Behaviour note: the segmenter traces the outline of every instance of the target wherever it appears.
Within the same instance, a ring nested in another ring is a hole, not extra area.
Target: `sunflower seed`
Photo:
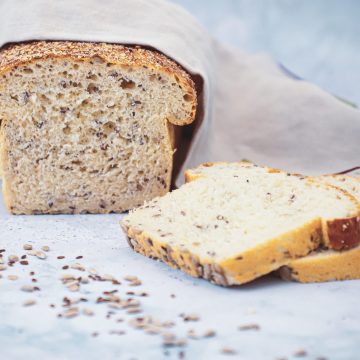
[[[23,304],[23,306],[31,306],[37,303],[36,302],[35,300],[26,300]]]

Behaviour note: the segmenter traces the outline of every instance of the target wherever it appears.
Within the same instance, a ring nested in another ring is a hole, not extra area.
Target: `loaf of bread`
[[[292,280],[305,283],[314,282],[322,282],[336,280],[341,280],[360,279],[360,245],[352,249],[343,251],[321,250],[316,251],[305,257],[292,261],[290,264],[279,269],[280,276],[285,280]],[[319,178],[320,181],[342,188],[356,197],[360,203],[360,178],[343,175],[337,175],[335,176],[324,176]]]
[[[130,246],[136,251],[148,257],[160,259],[174,268],[178,268],[195,277],[202,277],[214,283],[225,286],[243,284],[288,264],[293,260],[306,255],[325,243],[340,248],[360,241],[358,224],[360,211],[359,203],[354,197],[338,188],[307,178],[245,163],[230,164],[220,163],[218,164],[206,164],[185,174],[189,182],[177,190],[147,203],[143,206],[130,212],[122,221],[122,225],[128,237]]]
[[[122,212],[169,191],[171,180],[176,133],[179,128],[194,121],[197,104],[197,97],[194,83],[189,75],[176,63],[158,52],[138,47],[128,47],[117,45],[71,42],[33,42],[8,46],[0,51],[0,144],[0,162],[3,173],[3,192],[6,205],[12,214],[99,213]]]

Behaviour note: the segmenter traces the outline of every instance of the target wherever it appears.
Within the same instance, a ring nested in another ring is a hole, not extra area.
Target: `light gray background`
[[[360,1],[356,0],[172,0],[186,8],[197,17],[204,26],[218,39],[231,45],[254,52],[266,52],[270,54],[292,72],[320,86],[327,91],[360,105],[360,43],[359,39],[360,31]]]

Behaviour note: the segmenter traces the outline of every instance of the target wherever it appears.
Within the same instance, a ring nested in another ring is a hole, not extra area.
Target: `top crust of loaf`
[[[335,250],[345,250],[350,249],[360,244],[360,203],[356,197],[340,187],[333,184],[325,183],[314,177],[308,177],[309,181],[319,185],[321,183],[325,186],[336,188],[339,192],[344,194],[356,204],[357,204],[357,211],[351,216],[346,218],[325,220],[326,226],[324,229],[324,236],[325,246]],[[203,172],[204,169],[218,166],[237,165],[240,167],[249,168],[255,168],[259,166],[248,162],[243,161],[238,163],[214,162],[203,163],[198,168],[186,170],[185,175],[185,181],[188,182],[194,181],[202,177],[207,177],[206,172]],[[283,171],[275,168],[261,167],[270,173],[286,173]],[[292,174],[288,173],[289,176],[303,176],[298,174]]]
[[[82,42],[56,41],[36,41],[25,43],[8,45],[0,51],[0,75],[18,66],[29,64],[39,59],[64,58],[70,58],[84,61],[105,62],[124,66],[149,68],[162,71],[174,77],[184,89],[187,94],[187,101],[192,101],[192,110],[187,118],[179,120],[177,119],[167,119],[175,125],[186,125],[192,123],[195,118],[197,103],[197,97],[194,83],[189,74],[176,63],[164,55],[156,51],[142,48],[138,46],[124,46],[116,44]]]

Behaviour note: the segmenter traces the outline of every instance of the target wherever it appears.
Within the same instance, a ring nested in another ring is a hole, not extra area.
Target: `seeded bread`
[[[186,183],[204,177],[218,177],[220,172],[229,176],[239,176],[239,172],[245,176],[246,174],[256,172],[259,176],[271,174],[276,175],[276,178],[280,179],[288,177],[291,178],[295,176],[302,180],[316,184],[321,183],[325,186],[336,187],[340,193],[345,191],[354,201],[359,203],[356,195],[349,189],[345,189],[342,182],[339,177],[328,176],[317,178],[306,178],[301,175],[286,173],[280,170],[266,167],[261,167],[248,162],[230,163],[219,162],[215,163],[205,163],[195,169],[190,169],[186,171],[185,176]],[[323,222],[323,246],[329,248],[336,250],[340,250],[349,249],[360,244],[360,215],[359,211],[355,211],[342,219],[333,220],[326,215],[322,216]],[[313,205],[318,208],[318,203]]]
[[[360,245],[355,248],[341,252],[329,250],[319,250],[303,258],[292,261],[290,264],[279,269],[280,276],[285,280],[292,280],[305,283],[314,282],[320,282],[338,280],[360,279]],[[360,178],[343,175],[338,175],[334,176],[324,176],[318,179],[326,183],[329,183],[342,188],[355,196],[360,202]]]
[[[165,194],[170,189],[176,134],[181,127],[194,121],[197,103],[195,86],[190,76],[174,62],[158,52],[137,47],[127,47],[119,45],[72,42],[32,42],[5,47],[0,52],[0,166],[3,172],[3,192],[7,209],[14,214],[97,213],[121,212],[142,204],[146,200]]]
[[[337,188],[307,178],[255,166],[251,164],[238,163],[216,166],[215,176],[206,176],[202,170],[207,166],[186,173],[187,178],[192,180],[177,190],[147,203],[143,206],[130,212],[123,220],[122,225],[129,239],[130,246],[136,251],[146,256],[162,260],[172,267],[180,269],[194,277],[202,277],[220,285],[227,286],[245,283],[289,263],[299,257],[303,257],[323,244],[328,231],[327,226],[339,222],[343,223],[357,216],[360,210],[358,202],[349,194]]]

